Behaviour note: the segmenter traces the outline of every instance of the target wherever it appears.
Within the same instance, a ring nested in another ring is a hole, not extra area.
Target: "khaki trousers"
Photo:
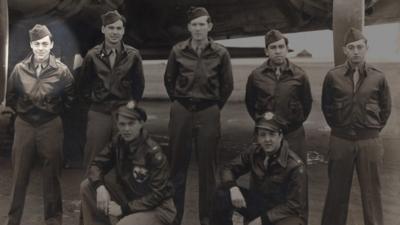
[[[169,124],[170,146],[170,154],[171,176],[175,189],[175,196],[174,200],[177,208],[177,218],[174,224],[180,224],[183,216],[184,210],[186,183],[186,178],[192,152],[196,154],[199,170],[199,214],[200,224],[209,224],[212,211],[213,199],[216,187],[216,163],[219,145],[220,135],[220,110],[218,106],[214,105],[199,111],[189,111],[182,105],[178,101],[174,101],[171,106],[170,120]]]
[[[84,164],[86,168],[89,168],[90,164],[96,155],[110,142],[113,135],[117,133],[117,131],[113,115],[94,111],[89,111],[88,116],[86,136],[86,142],[84,152]]]
[[[105,215],[105,214],[97,209],[96,195],[96,191],[87,179],[81,183],[80,192],[82,204],[83,224],[86,225],[129,225],[133,224],[138,225],[167,225],[172,223],[176,215],[176,210],[172,198],[165,200],[157,207],[151,210],[133,213],[120,218]],[[125,194],[123,187],[116,182],[116,177],[115,170],[111,170],[104,178],[105,185],[111,196],[112,200],[119,204],[127,204],[128,199]]]
[[[24,208],[26,191],[28,186],[30,174],[38,155],[43,161],[42,173],[43,189],[44,211],[45,221],[47,225],[58,225],[62,224],[62,200],[60,180],[63,157],[63,137],[64,139],[62,120],[58,117],[35,128],[29,123],[17,117],[15,124],[15,133],[12,154],[12,162],[13,174],[11,194],[11,203],[5,225],[19,225],[20,223]]]
[[[383,225],[380,176],[384,150],[380,138],[374,138],[363,140],[359,140],[353,141],[331,136],[330,141],[328,173],[329,179],[329,184],[322,220],[322,225],[345,225],[346,223],[349,203],[349,199],[352,182],[354,168],[356,169],[360,185],[364,219],[364,225]]]
[[[307,165],[307,150],[305,144],[305,131],[303,126],[301,126],[301,127],[285,135],[284,137],[287,141],[291,150],[293,151],[301,158],[305,165]]]

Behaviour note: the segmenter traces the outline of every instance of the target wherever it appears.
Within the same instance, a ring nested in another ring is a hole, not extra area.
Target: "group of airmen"
[[[76,97],[89,103],[86,139],[84,154],[87,178],[80,185],[81,211],[81,224],[88,225],[148,225],[181,224],[185,205],[185,185],[191,154],[196,154],[199,167],[199,220],[202,225],[232,225],[232,218],[239,215],[247,225],[306,225],[308,218],[308,196],[304,122],[311,111],[312,99],[309,80],[304,70],[287,59],[289,39],[275,29],[265,34],[265,52],[268,59],[251,73],[247,80],[245,101],[248,112],[255,123],[254,138],[251,145],[231,162],[221,165],[216,164],[221,131],[220,114],[233,89],[232,67],[228,51],[220,44],[214,42],[208,35],[213,26],[209,13],[202,7],[189,8],[187,28],[192,37],[172,47],[164,75],[164,83],[171,103],[169,127],[169,150],[166,155],[143,127],[148,117],[140,105],[145,83],[141,57],[138,50],[124,43],[125,18],[116,11],[110,11],[101,16],[104,41],[88,51],[79,74],[74,78],[66,66],[50,52],[54,44],[51,33],[45,25],[35,25],[29,32],[32,54],[16,65],[8,79],[7,104],[0,111],[16,113],[15,134],[12,152],[12,190],[6,225],[20,225],[30,173],[37,156],[43,160],[42,174],[45,224],[50,225],[62,225],[62,201],[60,175],[62,164],[63,125],[59,115],[69,109]],[[321,225],[345,225],[346,221],[354,167],[357,171],[360,183],[365,225],[383,225],[380,177],[383,154],[383,148],[379,133],[385,125],[391,111],[390,91],[383,72],[364,61],[368,49],[367,40],[359,30],[351,28],[344,38],[343,49],[348,61],[328,71],[324,81],[322,93],[322,111],[331,130],[329,149],[329,183]],[[249,173],[251,178],[249,188],[242,187],[236,182],[239,177]],[[220,182],[217,182],[217,168],[220,172]]]

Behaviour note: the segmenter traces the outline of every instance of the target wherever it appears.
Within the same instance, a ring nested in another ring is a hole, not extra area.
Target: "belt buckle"
[[[197,110],[197,106],[196,102],[194,98],[191,97],[187,99],[189,105],[190,111],[195,111]]]
[[[188,98],[189,103],[192,104],[196,103],[196,100],[194,98],[190,97],[191,98]]]

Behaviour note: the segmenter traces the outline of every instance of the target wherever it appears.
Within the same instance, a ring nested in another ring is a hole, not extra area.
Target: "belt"
[[[215,105],[217,104],[217,101],[204,99],[190,98],[180,98],[176,100],[182,105],[189,111],[195,112],[200,111]]]

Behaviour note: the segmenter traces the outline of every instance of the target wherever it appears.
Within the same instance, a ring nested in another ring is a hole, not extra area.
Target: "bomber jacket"
[[[89,168],[88,175],[88,179],[96,188],[104,184],[103,179],[105,174],[115,168],[117,181],[126,191],[126,195],[129,199],[127,205],[121,205],[124,214],[128,214],[137,212],[150,210],[160,205],[165,200],[173,196],[173,189],[172,184],[169,180],[169,167],[166,157],[157,143],[151,139],[145,130],[142,130],[140,137],[131,142],[127,143],[120,135],[115,136],[110,144],[103,149],[94,159]]]
[[[38,126],[53,119],[61,114],[65,110],[70,109],[74,99],[74,79],[67,66],[55,58],[55,56],[51,54],[49,58],[48,64],[42,71],[39,77],[37,78],[35,66],[33,62],[33,54],[30,54],[29,56],[15,66],[8,80],[7,91],[7,105],[14,109],[20,118],[30,123],[34,126]]]
[[[215,101],[222,109],[233,89],[233,79],[232,70],[229,53],[223,46],[210,40],[208,45],[204,49],[201,55],[199,57],[196,52],[191,46],[191,38],[175,45],[172,49],[169,57],[164,77],[164,83],[168,94],[171,100],[182,99],[187,99],[191,98],[204,100]]]
[[[275,72],[276,69],[270,65],[270,61],[268,60],[253,71],[248,78],[246,86],[245,102],[248,111],[253,120],[257,120],[257,117],[268,111],[275,113],[288,121],[288,133],[300,127],[307,118],[311,110],[312,102],[312,97],[308,78],[305,72],[298,66],[287,60],[287,66],[282,69],[279,81],[276,77]]]
[[[268,169],[264,165],[265,154],[260,145],[254,142],[247,150],[242,153],[234,160],[221,168],[221,178],[222,186],[228,189],[236,185],[236,180],[243,175],[250,172],[250,191],[254,191],[262,195],[267,205],[265,214],[261,216],[262,220],[266,217],[266,221],[275,222],[288,217],[297,216],[302,218],[307,222],[307,177],[304,164],[298,156],[290,150],[287,142],[283,141],[279,151],[269,159]]]
[[[104,43],[102,43],[89,50],[83,61],[78,82],[78,89],[82,98],[91,104],[90,110],[106,113],[110,113],[117,106],[125,103],[131,100],[135,100],[137,103],[142,97],[145,83],[144,78],[142,64],[142,60],[138,50],[130,46],[123,43],[121,45],[121,51],[117,53],[116,61],[113,68],[111,68],[109,60],[109,54],[105,49]]]
[[[356,90],[353,90],[353,75],[354,71],[348,62],[332,69],[328,72],[324,80],[322,94],[322,110],[328,124],[332,129],[331,133],[336,136],[348,139],[363,139],[377,137],[380,131],[385,125],[391,112],[391,99],[389,87],[384,74],[374,66],[369,64],[365,64],[360,71],[360,78]]]

